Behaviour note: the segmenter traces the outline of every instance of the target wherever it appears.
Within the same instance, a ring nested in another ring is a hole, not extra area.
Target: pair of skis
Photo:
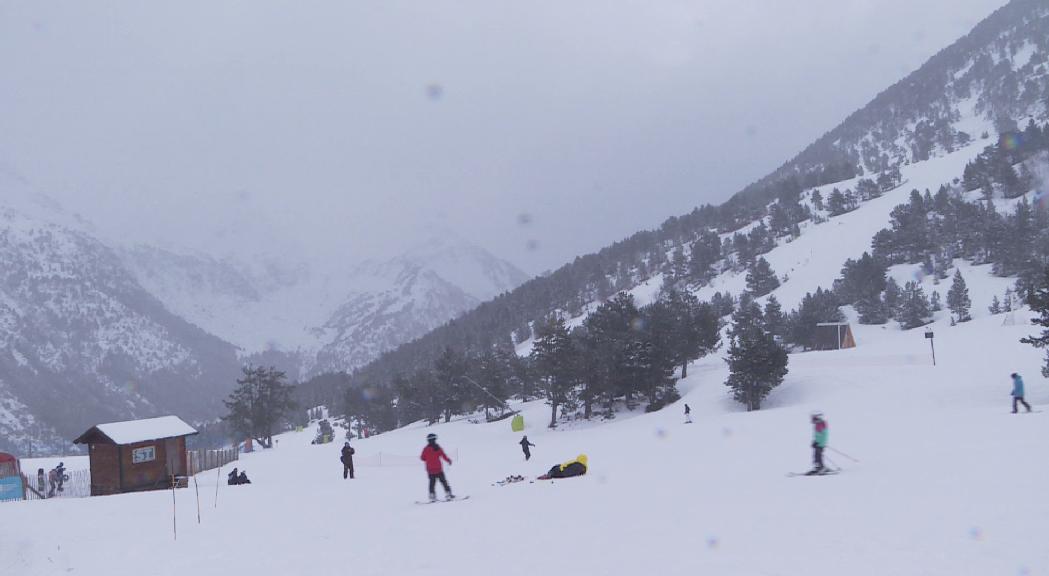
[[[824,468],[823,470],[817,471],[814,470],[806,472],[791,472],[787,473],[787,477],[810,476],[822,476],[835,475],[841,472],[841,468]]]
[[[465,496],[458,496],[454,498],[437,499],[425,501],[416,501],[415,504],[420,505],[424,505],[455,502],[459,501],[468,500],[471,496],[467,495]]]

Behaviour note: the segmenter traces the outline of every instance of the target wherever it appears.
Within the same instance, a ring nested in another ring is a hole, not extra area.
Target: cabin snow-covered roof
[[[197,434],[196,430],[176,416],[165,416],[156,418],[101,424],[95,426],[76,439],[74,443],[87,443],[98,442],[97,436],[100,435],[115,444],[122,445]]]

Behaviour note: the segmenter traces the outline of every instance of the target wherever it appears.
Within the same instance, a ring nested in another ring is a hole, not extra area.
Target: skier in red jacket
[[[446,494],[446,498],[450,500],[455,498],[447,481],[443,470],[442,459],[451,466],[452,462],[442,449],[436,442],[437,437],[436,434],[431,433],[427,435],[427,445],[423,450],[420,459],[424,461],[429,480],[429,497],[431,501],[436,500],[435,486],[437,481],[440,481]]]

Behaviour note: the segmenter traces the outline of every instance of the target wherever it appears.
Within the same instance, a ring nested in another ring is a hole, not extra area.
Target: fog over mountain
[[[277,261],[288,267],[348,271],[364,260],[392,258],[428,237],[431,228],[448,229],[535,274],[704,202],[718,202],[781,162],[1004,3],[1000,0],[941,2],[813,0],[804,7],[770,0],[731,2],[533,2],[526,5],[472,0],[443,4],[398,1],[368,4],[321,1],[302,8],[268,0],[137,5],[113,0],[86,4],[0,2],[0,170],[23,179],[92,222],[103,237],[249,262]]]

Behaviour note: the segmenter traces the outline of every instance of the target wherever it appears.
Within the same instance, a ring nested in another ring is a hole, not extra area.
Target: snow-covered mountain
[[[127,272],[116,252],[85,231],[47,221],[0,204],[0,338],[0,447],[24,446],[23,442],[32,437],[41,449],[55,448],[92,423],[175,410],[189,418],[214,417],[217,400],[230,390],[238,367],[235,348],[171,313]],[[14,200],[14,194],[1,198]]]
[[[495,257],[485,250],[449,236],[443,236],[416,248],[388,262],[368,262],[355,269],[349,280],[350,294],[324,325],[314,331],[321,343],[309,372],[350,371],[376,358],[382,353],[420,336],[473,308],[482,302],[515,288],[526,280],[526,275],[511,264]]]
[[[263,352],[281,354],[292,375],[352,369],[370,361],[383,352],[419,336],[498,294],[511,290],[527,279],[525,274],[511,264],[452,234],[445,231],[387,261],[368,261],[344,273],[320,273],[306,265],[272,262],[251,266],[230,258],[220,259],[204,254],[185,254],[150,246],[138,246],[120,251],[123,262],[145,288],[163,302],[166,307],[209,332],[235,344],[250,359]]]

